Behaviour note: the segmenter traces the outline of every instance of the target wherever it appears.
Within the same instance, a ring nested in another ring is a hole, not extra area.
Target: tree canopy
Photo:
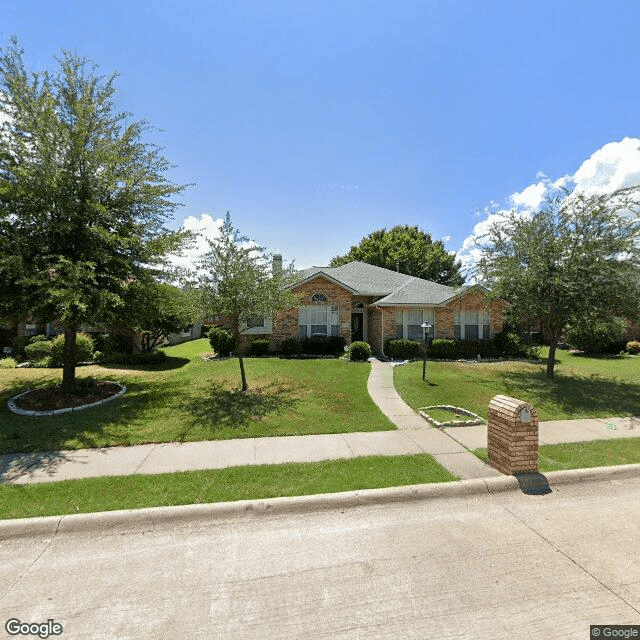
[[[509,302],[509,318],[527,327],[542,324],[551,336],[547,375],[553,377],[556,346],[565,329],[571,324],[605,320],[613,316],[634,318],[638,315],[640,299],[640,239],[639,188],[629,188],[607,195],[562,192],[547,200],[538,211],[530,215],[512,212],[493,224],[480,242],[482,253],[479,270],[483,282],[491,291],[492,296]]]
[[[145,122],[132,121],[130,113],[115,111],[115,74],[98,76],[95,65],[74,53],[63,52],[54,71],[32,72],[26,69],[22,50],[14,37],[0,52],[0,278],[0,304],[7,315],[61,321],[65,334],[63,386],[69,392],[75,387],[75,334],[82,323],[106,325],[121,305],[127,282],[143,278],[150,270],[161,271],[166,253],[179,250],[187,234],[169,231],[163,226],[177,205],[171,198],[184,187],[173,185],[165,175],[170,166],[157,147],[143,140],[149,128]]]
[[[334,257],[330,262],[330,267],[336,267],[352,261],[359,261],[453,287],[461,286],[464,282],[464,278],[460,272],[461,264],[454,255],[446,251],[441,240],[433,241],[429,234],[421,230],[416,226],[398,225],[388,230],[384,228],[373,232],[361,240],[359,244],[351,247],[347,255]]]
[[[192,289],[181,289],[173,285],[156,281],[149,278],[145,282],[135,281],[129,282],[123,295],[123,304],[118,313],[117,322],[137,332],[141,340],[141,351],[150,351],[163,342],[169,334],[183,331],[200,319],[201,315],[196,292]]]
[[[234,336],[239,362],[243,392],[248,389],[243,359],[238,349],[240,338],[254,318],[266,318],[279,309],[298,306],[300,300],[288,287],[297,280],[292,267],[272,272],[272,256],[262,247],[257,246],[233,227],[230,215],[227,211],[219,236],[214,240],[209,240],[210,250],[199,263],[202,271],[200,282],[203,309],[208,316],[220,315],[224,317]]]

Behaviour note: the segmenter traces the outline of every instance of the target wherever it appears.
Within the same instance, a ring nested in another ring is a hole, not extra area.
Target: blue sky
[[[640,85],[637,81],[637,26],[640,22],[640,4],[633,0],[602,2],[563,0],[527,2],[416,0],[386,2],[350,0],[247,1],[79,1],[4,0],[1,24],[3,38],[18,35],[32,69],[50,68],[60,48],[72,49],[94,60],[103,72],[119,71],[119,107],[161,129],[153,137],[176,168],[170,176],[177,183],[195,183],[183,193],[175,224],[213,223],[228,209],[240,231],[300,266],[323,265],[377,228],[416,224],[457,252],[492,210],[511,205],[536,191],[535,184],[575,174],[588,160],[604,176],[627,170],[627,177],[640,171]]]

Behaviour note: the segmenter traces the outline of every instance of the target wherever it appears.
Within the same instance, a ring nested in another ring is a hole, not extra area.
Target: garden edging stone
[[[17,415],[35,417],[40,417],[60,415],[80,411],[101,405],[121,397],[126,391],[126,386],[113,381],[106,381],[120,387],[120,391],[113,395],[90,404],[82,405],[75,407],[70,407],[48,411],[35,411],[22,409],[16,405],[14,401],[32,392],[33,390],[26,391],[9,399],[7,402],[8,409]]]

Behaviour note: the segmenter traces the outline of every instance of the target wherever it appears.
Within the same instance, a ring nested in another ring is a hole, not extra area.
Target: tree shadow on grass
[[[556,405],[563,412],[569,415],[575,414],[583,416],[596,415],[640,415],[640,381],[634,382],[605,378],[596,374],[586,375],[571,375],[556,373],[554,380],[547,378],[544,372],[502,371],[500,375],[507,394],[535,404],[536,399]]]
[[[177,369],[182,367],[189,363],[191,360],[187,358],[170,356],[163,363],[147,364],[121,363],[101,363],[99,366],[105,369],[140,371],[165,371]]]
[[[82,411],[54,416],[22,416],[10,412],[6,405],[6,400],[18,394],[31,389],[53,384],[59,381],[19,381],[0,390],[0,454],[21,454],[24,459],[6,460],[0,464],[0,480],[13,469],[31,467],[35,459],[29,455],[38,451],[37,456],[41,456],[43,462],[39,466],[47,466],[58,457],[57,451],[66,448],[92,448],[105,446],[103,436],[107,425],[116,428],[121,425],[126,425],[138,414],[144,411],[165,391],[156,385],[144,384],[137,381],[119,378],[120,383],[127,385],[127,392],[120,397],[97,407],[92,407]],[[136,443],[124,441],[123,445]],[[70,442],[75,442],[72,446],[66,445]]]
[[[290,409],[297,404],[298,400],[289,396],[292,389],[285,384],[271,385],[262,389],[250,389],[245,392],[238,389],[226,389],[218,381],[213,381],[204,391],[202,396],[189,398],[185,402],[183,408],[191,417],[191,423],[195,426],[210,428],[242,428],[253,422],[259,421],[271,414]]]

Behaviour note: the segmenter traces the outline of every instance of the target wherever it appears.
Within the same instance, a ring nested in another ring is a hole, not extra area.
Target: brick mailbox
[[[491,401],[488,407],[488,458],[491,466],[502,473],[509,475],[528,472],[538,472],[538,420],[537,413],[534,407],[523,401],[503,395],[497,395]]]

